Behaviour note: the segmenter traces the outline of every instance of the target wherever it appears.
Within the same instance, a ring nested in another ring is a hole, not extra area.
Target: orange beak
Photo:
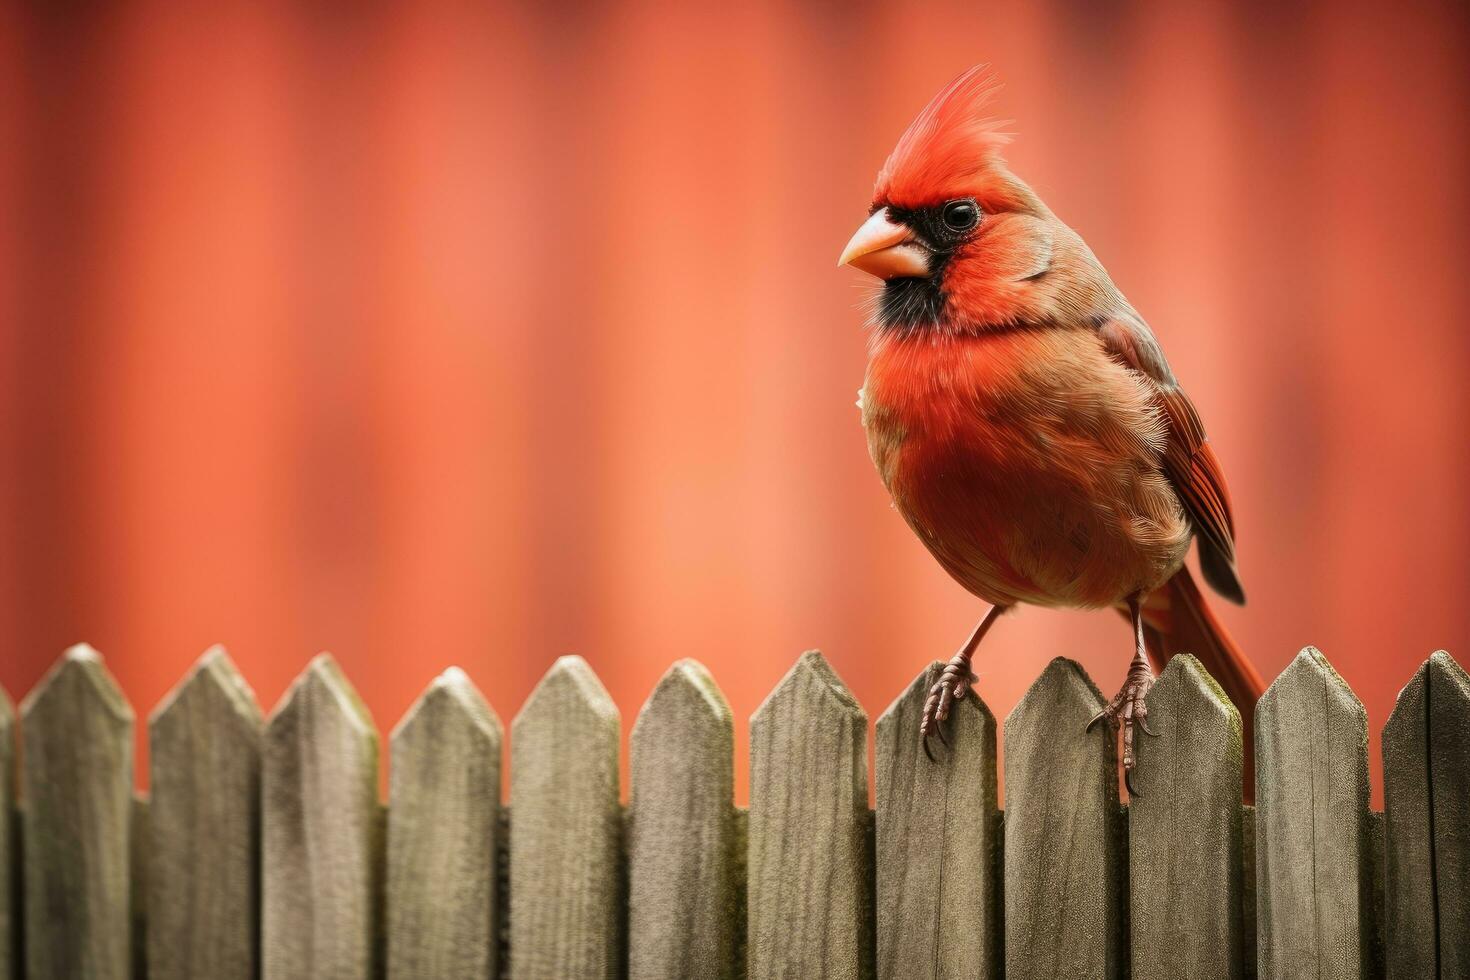
[[[849,265],[882,279],[930,276],[930,250],[916,241],[910,229],[889,219],[886,208],[876,212],[861,226],[848,243],[838,262],[838,266]]]

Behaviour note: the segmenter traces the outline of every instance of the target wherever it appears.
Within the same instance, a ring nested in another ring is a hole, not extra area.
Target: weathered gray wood
[[[511,928],[511,975],[517,980],[560,980],[571,977],[593,979],[617,977],[623,960],[621,938],[622,906],[620,861],[622,833],[618,761],[620,722],[616,707],[588,665],[579,657],[561,657],[537,686],[512,725]]]
[[[21,789],[25,804],[23,835],[27,975],[32,978],[87,978],[91,980],[127,980],[132,970],[132,927],[130,893],[130,820],[132,805],[133,713],[96,651],[84,645],[72,647],[23,702],[24,754]]]
[[[453,667],[436,679],[408,712],[392,736],[386,899],[389,979],[483,980],[497,975],[495,870],[500,802],[501,724],[465,672]]]
[[[750,979],[847,980],[866,977],[871,969],[871,885],[865,713],[819,652],[804,653],[755,713],[750,722],[751,760],[748,860],[748,975]]]
[[[629,889],[629,975],[632,980],[678,980],[687,976],[724,980],[734,977],[735,918],[739,912],[734,877],[733,724],[728,705],[706,668],[691,660],[681,660],[668,670],[639,714],[631,739],[631,792],[628,829]]]
[[[265,728],[262,777],[262,957],[265,980],[296,980],[307,977],[335,980],[366,980],[377,975],[381,864],[381,809],[377,799],[378,736],[367,710],[330,655],[316,657],[277,706]]]
[[[1132,980],[1239,980],[1243,975],[1242,840],[1242,798],[1243,738],[1240,717],[1228,698],[1193,655],[1175,655],[1147,697],[1148,724],[1158,737],[1136,734],[1137,761],[1129,804],[1130,928]]]
[[[13,791],[15,775],[15,731],[13,706],[6,692],[0,687],[0,980],[19,980],[18,949],[18,890],[21,877],[15,864],[18,860]]]
[[[1373,978],[1386,977],[1384,961],[1385,938],[1384,932],[1386,901],[1385,882],[1385,842],[1386,824],[1384,812],[1370,810],[1367,816],[1368,840],[1368,873],[1371,896],[1369,920],[1372,927],[1368,930],[1366,957],[1366,975]]]
[[[1436,979],[1470,976],[1470,676],[1442,650],[1429,658],[1399,695],[1395,709],[1384,728],[1382,741],[1385,783],[1386,837],[1386,963],[1389,980]]]
[[[208,650],[186,678],[160,704],[150,719],[150,872],[147,892],[149,980],[187,980],[199,977],[248,980],[258,975],[259,906],[261,713],[253,694],[221,646]]]
[[[1258,970],[1263,980],[1302,977],[1358,978],[1366,975],[1371,919],[1371,879],[1369,872],[1367,741],[1366,714],[1355,696],[1318,650],[1306,647],[1262,696],[1256,711]]]
[[[1127,955],[1123,927],[1127,896],[1124,886],[1123,819],[1119,804],[1115,735],[1104,723],[1087,730],[1088,723],[1105,705],[1104,699],[1079,665],[1067,659],[1054,659],[1008,717],[1005,729],[1006,810],[1004,854],[1005,956],[1007,980],[1094,978],[1112,980],[1122,976]]]
[[[1254,805],[1246,805],[1242,811],[1242,826],[1243,936],[1243,975],[1246,980],[1257,980],[1257,934],[1256,915],[1257,909],[1255,848],[1256,842],[1255,820],[1256,814]]]
[[[883,980],[990,980],[1001,976],[1000,949],[1000,814],[997,806],[996,723],[990,709],[972,692],[954,705],[945,731],[952,749],[933,743],[934,763],[924,753],[918,733],[925,701],[943,666],[936,661],[919,675],[876,722],[876,876],[877,976]]]

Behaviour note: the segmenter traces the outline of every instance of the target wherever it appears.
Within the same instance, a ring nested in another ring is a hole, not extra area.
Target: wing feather
[[[1235,568],[1235,532],[1231,502],[1221,465],[1208,440],[1197,410],[1173,376],[1151,331],[1141,320],[1114,318],[1099,326],[1099,335],[1109,353],[1148,378],[1153,383],[1155,403],[1168,423],[1163,462],[1166,473],[1191,518],[1201,541],[1201,565],[1206,578],[1221,594],[1238,602],[1245,601]]]

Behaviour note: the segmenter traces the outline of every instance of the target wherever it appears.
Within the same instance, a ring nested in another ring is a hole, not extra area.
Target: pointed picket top
[[[1117,980],[1127,959],[1124,929],[1126,858],[1117,776],[1116,736],[1108,724],[1087,727],[1106,702],[1078,663],[1060,657],[1052,661],[1006,719],[1004,749],[1006,781],[1004,918],[1007,980],[1077,976]]]
[[[1427,662],[1430,673],[1435,677],[1454,685],[1457,690],[1456,699],[1470,698],[1470,675],[1447,650],[1438,650],[1431,654]]]
[[[1390,715],[1389,724],[1401,724],[1405,722],[1395,721],[1402,715],[1412,715],[1423,711],[1422,692],[1431,689],[1447,698],[1449,705],[1459,705],[1470,701],[1470,675],[1447,651],[1439,650],[1431,654],[1399,693],[1394,710]]]
[[[386,930],[389,980],[434,976],[451,980],[498,975],[496,857],[502,842],[499,820],[502,723],[464,671],[452,666],[431,683],[393,731],[387,837],[386,896]]]
[[[1305,646],[1272,683],[1260,699],[1261,703],[1274,702],[1289,696],[1302,696],[1298,693],[1306,690],[1319,691],[1330,699],[1331,705],[1327,710],[1345,717],[1363,717],[1363,741],[1366,746],[1366,713],[1360,701],[1347,683],[1318,649],[1312,646]]]
[[[1384,728],[1385,739],[1392,735],[1402,739],[1416,734],[1422,741],[1425,727],[1429,720],[1426,715],[1430,710],[1451,712],[1445,719],[1464,709],[1470,718],[1470,675],[1444,650],[1431,654],[1397,695],[1395,705]],[[1432,701],[1428,695],[1431,690],[1435,693]]]
[[[779,704],[804,696],[805,691],[819,692],[831,699],[836,710],[866,724],[867,714],[819,650],[814,650],[804,652],[763,701],[751,717],[751,726],[759,724]]]
[[[132,968],[131,860],[133,712],[95,650],[82,644],[68,650],[21,705],[25,758],[20,774],[26,817],[47,833],[22,833],[27,975],[36,976],[85,976],[102,980],[125,980]]]
[[[1370,870],[1363,858],[1371,852],[1369,834],[1366,712],[1352,691],[1318,650],[1307,646],[1268,688],[1256,709],[1257,967],[1263,977],[1311,972],[1335,976],[1356,976],[1366,968],[1372,933]]]
[[[1244,939],[1242,857],[1243,840],[1242,803],[1243,736],[1240,716],[1218,684],[1191,654],[1173,656],[1147,697],[1148,723],[1155,736],[1137,735],[1138,762],[1132,780],[1138,792],[1130,798],[1131,929],[1133,980],[1162,980],[1182,976],[1242,977]]]
[[[376,741],[377,731],[367,706],[330,653],[322,652],[312,659],[305,670],[293,681],[266,721],[266,728],[269,732],[281,723],[282,716],[298,710],[311,699],[319,697],[335,707],[342,718],[363,735],[369,735]]]
[[[640,712],[631,737],[631,791],[627,834],[629,885],[629,973],[633,976],[700,976],[718,980],[734,977],[735,917],[738,913],[733,796],[733,715],[709,672],[695,660],[679,660],[664,674]]]
[[[1169,701],[1190,698],[1192,710],[1198,711],[1204,719],[1208,719],[1212,729],[1233,730],[1240,736],[1240,714],[1222,687],[1193,654],[1184,654],[1171,657],[1150,693],[1164,692],[1159,696],[1161,710],[1168,710]],[[1150,714],[1150,728],[1158,729],[1152,722],[1154,715]]]
[[[1023,695],[1005,721],[1006,731],[1016,724],[1032,724],[1032,715],[1036,715],[1043,726],[1059,725],[1068,720],[1081,720],[1085,726],[1107,703],[1097,687],[1079,663],[1064,657],[1055,657]]]
[[[563,656],[546,673],[512,723],[511,796],[514,812],[510,849],[511,906],[510,911],[510,974],[522,980],[559,980],[563,977],[614,978],[623,964],[620,860],[622,832],[618,761],[621,721],[615,705],[586,661],[576,656]]]
[[[683,733],[690,734],[699,729],[711,729],[718,732],[733,726],[733,715],[725,697],[707,668],[698,661],[686,658],[675,662],[662,676],[641,709],[635,722],[631,738],[633,743],[642,742],[649,727],[659,723],[678,726]]]
[[[43,677],[22,702],[21,713],[23,721],[44,708],[44,703],[49,700],[54,692],[68,686],[74,678],[86,685],[84,689],[91,692],[98,704],[120,722],[131,723],[134,719],[134,712],[97,651],[86,643],[79,643],[67,649],[61,658]]]
[[[391,743],[396,744],[403,735],[423,717],[452,711],[462,715],[485,739],[494,741],[497,747],[503,735],[503,727],[498,716],[465,671],[456,666],[450,666],[433,680],[395,727],[390,736]]]
[[[134,840],[147,842],[148,865],[146,879],[148,968],[152,980],[180,980],[201,975],[226,980],[246,980],[258,974],[257,923],[259,906],[258,869],[262,714],[254,695],[221,645],[205,651],[186,677],[160,702],[149,718],[151,790],[146,831],[135,827]]]
[[[923,670],[876,722],[876,909],[878,975],[893,980],[990,980],[1000,976],[1000,816],[997,804],[996,719],[973,689],[954,705],[945,729],[950,749],[931,739],[936,763],[925,757],[918,726],[931,689],[945,667],[936,661]],[[968,935],[971,941],[953,943],[945,937]]]
[[[1144,807],[1207,791],[1210,795],[1225,789],[1219,769],[1231,767],[1237,777],[1232,796],[1240,802],[1240,771],[1243,766],[1244,740],[1241,716],[1224,690],[1196,657],[1190,654],[1173,655],[1147,697],[1149,727],[1154,734],[1137,733],[1134,742],[1139,760],[1132,778]],[[1180,785],[1178,767],[1182,763],[1195,783],[1187,786]]]
[[[149,716],[149,726],[154,726],[177,709],[180,703],[198,697],[218,696],[242,721],[257,728],[263,724],[263,715],[253,690],[241,674],[223,646],[216,644],[205,651],[186,676],[166,694]]]
[[[585,659],[577,655],[560,656],[533,690],[512,723],[512,732],[516,731],[525,719],[535,716],[545,700],[568,696],[599,718],[617,720],[619,716],[616,706],[602,683]]]
[[[326,976],[365,979],[379,974],[382,808],[378,798],[378,734],[368,710],[333,658],[326,653],[318,655],[292,684],[267,721],[263,746],[261,796],[261,956],[264,976]]]
[[[728,725],[732,723],[733,717],[727,702],[710,673],[700,662],[690,659],[682,659],[673,664],[660,679],[639,713],[634,725],[632,738],[637,741],[639,731],[647,718],[676,713],[698,724]]]
[[[751,718],[747,928],[749,980],[771,980],[784,976],[851,977],[868,975],[872,965],[871,909],[872,905],[866,746],[867,715],[818,651],[803,654]]]
[[[1470,800],[1470,678],[1448,653],[1438,650],[1423,664],[1400,693],[1383,733],[1385,819],[1386,963],[1389,980],[1470,974],[1470,845],[1461,829],[1467,815],[1464,801]]]

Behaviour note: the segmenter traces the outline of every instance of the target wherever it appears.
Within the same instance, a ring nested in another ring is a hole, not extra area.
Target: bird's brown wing
[[[1245,596],[1235,570],[1234,523],[1229,495],[1220,463],[1209,444],[1197,410],[1173,376],[1152,333],[1143,322],[1130,318],[1113,318],[1098,329],[1107,352],[1152,380],[1157,404],[1168,423],[1163,467],[1191,518],[1201,541],[1201,568],[1207,581],[1225,597],[1242,604]]]

